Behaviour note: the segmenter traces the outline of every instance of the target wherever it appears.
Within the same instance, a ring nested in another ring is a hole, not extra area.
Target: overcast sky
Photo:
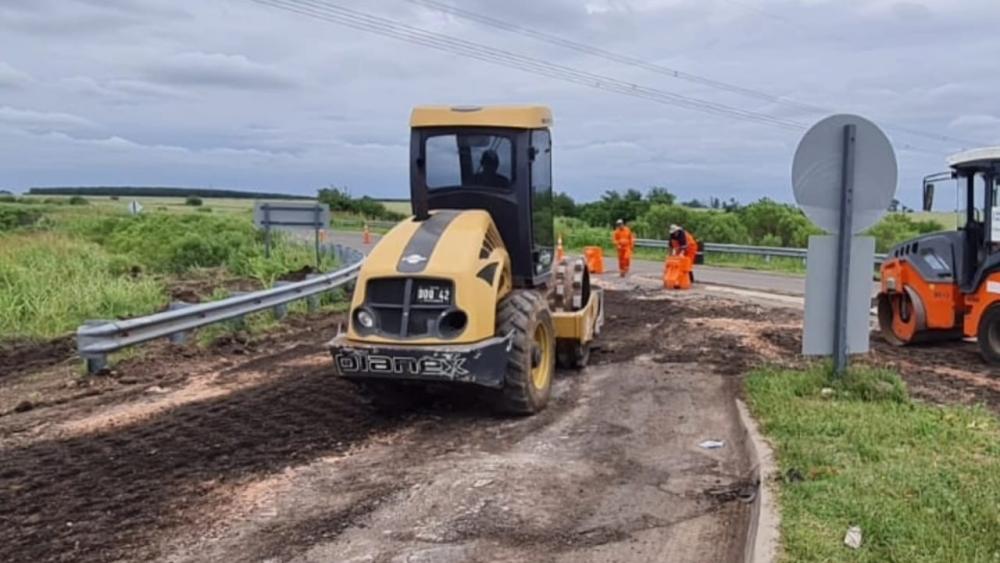
[[[353,29],[245,0],[3,0],[0,4],[0,188],[58,185],[167,185],[239,188],[308,194],[328,184],[347,185],[355,195],[407,197],[408,113],[415,104],[545,103],[554,111],[555,186],[581,200],[595,199],[604,189],[663,185],[685,198],[717,196],[748,201],[763,196],[789,201],[791,158],[803,132],[704,113],[538,76]],[[916,207],[921,176],[945,169],[944,158],[963,144],[918,136],[905,129],[945,135],[978,144],[1000,144],[1000,1],[980,0],[440,0],[488,16],[703,77],[821,107],[868,116],[886,129],[898,151],[901,199]],[[649,87],[808,125],[824,115],[680,80],[478,24],[402,0],[338,0],[336,4],[485,45]]]

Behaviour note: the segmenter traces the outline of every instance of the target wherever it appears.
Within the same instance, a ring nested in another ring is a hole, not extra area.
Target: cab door
[[[546,129],[531,130],[530,151],[530,180],[532,220],[532,259],[535,279],[545,277],[551,272],[555,249],[552,168],[551,164],[552,152],[550,132]]]

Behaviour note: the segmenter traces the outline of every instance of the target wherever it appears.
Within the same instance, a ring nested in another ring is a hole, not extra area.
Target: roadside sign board
[[[307,228],[314,229],[327,227],[330,222],[330,214],[329,205],[316,203],[270,202],[255,202],[254,213],[254,224],[262,228],[270,227]]]
[[[254,222],[256,226],[263,229],[265,234],[265,256],[270,257],[271,243],[271,232],[273,228],[294,230],[303,229],[310,229],[314,231],[314,243],[317,269],[321,266],[320,245],[321,233],[329,226],[331,217],[329,205],[320,203],[268,202],[257,202],[254,207]]]
[[[871,280],[874,264],[874,238],[853,236],[875,224],[886,212],[895,195],[898,177],[897,161],[891,144],[883,132],[871,121],[855,115],[834,115],[820,121],[807,132],[797,148],[792,167],[793,192],[798,205],[815,224],[834,236],[810,236],[807,258],[806,311],[803,339],[803,355],[833,355],[834,372],[842,374],[846,368],[849,354],[868,351]]]
[[[836,294],[833,281],[836,277],[838,244],[837,235],[811,236],[808,242],[804,328],[802,351],[803,355],[829,356],[833,354],[835,323],[834,311]],[[868,353],[869,349],[870,314],[873,281],[872,275],[875,247],[875,240],[871,237],[852,237],[851,262],[848,284],[846,345],[848,354]]]
[[[843,175],[844,126],[855,126],[854,180],[851,216],[851,234],[857,234],[874,225],[886,212],[894,197],[897,184],[897,164],[894,151],[886,135],[871,121],[855,115],[834,115],[821,121],[811,128],[799,144],[795,155],[792,172],[793,189],[796,201],[808,217],[819,227],[832,234],[839,232],[841,186]]]

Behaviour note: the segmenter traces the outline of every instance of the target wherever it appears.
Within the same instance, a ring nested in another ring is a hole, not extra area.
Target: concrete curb
[[[758,493],[751,506],[751,513],[748,525],[744,558],[745,563],[772,563],[776,561],[779,541],[779,527],[780,517],[770,484],[777,470],[773,460],[773,452],[761,433],[746,404],[737,398],[736,403],[741,423],[746,433],[746,450],[753,468],[752,477],[758,484]]]

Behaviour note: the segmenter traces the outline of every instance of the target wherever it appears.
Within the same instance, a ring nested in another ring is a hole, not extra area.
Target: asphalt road
[[[725,286],[756,291],[801,296],[805,294],[805,277],[786,274],[704,266],[697,266],[695,270],[696,281],[704,284]],[[328,241],[361,249],[370,248],[372,245],[363,245],[361,232],[332,232],[326,236]],[[635,260],[633,265],[631,274],[647,277],[660,277],[664,268],[662,262]],[[605,276],[617,275],[617,258],[613,257],[605,257]],[[373,241],[377,240],[377,236],[373,234]]]

